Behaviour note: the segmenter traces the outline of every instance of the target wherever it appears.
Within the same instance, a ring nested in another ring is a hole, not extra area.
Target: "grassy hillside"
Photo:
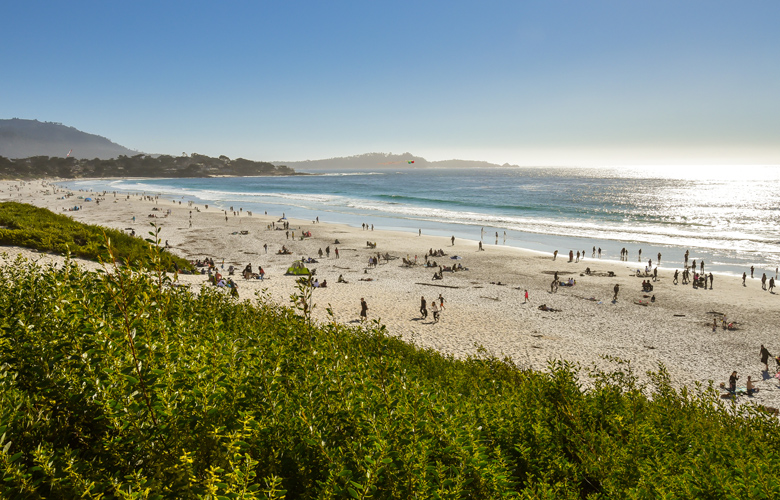
[[[24,247],[47,252],[52,252],[63,255],[69,253],[73,256],[96,260],[104,254],[103,247],[108,237],[114,249],[115,255],[121,262],[127,261],[138,264],[149,256],[149,243],[142,238],[134,237],[117,230],[77,222],[66,216],[57,214],[45,209],[26,204],[14,202],[1,202],[0,207],[0,245]],[[172,272],[175,265],[182,269],[192,269],[192,265],[186,260],[163,251],[160,256],[163,267]]]
[[[363,328],[331,324],[313,325],[301,309],[236,301],[212,287],[195,294],[169,285],[156,273],[139,273],[127,268],[92,274],[72,266],[42,268],[21,262],[0,269],[0,462],[0,498],[555,498],[780,498],[780,435],[776,419],[718,404],[712,394],[674,391],[663,368],[654,376],[654,387],[640,388],[627,365],[617,363],[615,373],[593,372],[594,387],[584,391],[576,371],[564,364],[553,364],[545,373],[528,371],[487,355],[460,361],[402,343],[376,323]],[[302,288],[295,304],[310,299]]]

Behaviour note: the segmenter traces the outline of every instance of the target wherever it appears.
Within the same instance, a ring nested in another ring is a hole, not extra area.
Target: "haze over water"
[[[395,229],[478,240],[484,227],[484,243],[495,244],[495,232],[499,233],[498,243],[548,252],[584,251],[589,259],[594,246],[602,248],[603,258],[618,259],[621,247],[629,250],[629,262],[643,269],[650,257],[655,261],[662,252],[662,267],[681,268],[685,249],[690,249],[692,259],[705,260],[707,271],[741,274],[754,264],[758,277],[763,272],[773,275],[780,262],[780,209],[774,192],[780,184],[780,168],[773,166],[634,166],[626,167],[557,168],[418,169],[412,170],[319,171],[310,176],[193,179],[89,180],[63,183],[70,188],[100,191],[143,192],[177,200],[192,200],[227,210],[231,208],[311,220],[319,215],[321,221],[342,222],[358,226],[365,221],[379,229]],[[638,250],[642,248],[642,263],[638,263]],[[424,250],[410,248],[410,254]]]

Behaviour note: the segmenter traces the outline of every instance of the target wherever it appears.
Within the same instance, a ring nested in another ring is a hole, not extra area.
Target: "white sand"
[[[145,238],[152,220],[162,228],[160,238],[168,241],[173,252],[191,260],[211,257],[218,266],[234,264],[242,300],[264,289],[272,300],[287,305],[295,289],[295,278],[283,275],[294,259],[316,257],[316,278],[328,281],[328,288],[314,290],[315,318],[327,319],[326,307],[331,307],[338,322],[357,323],[361,296],[367,300],[369,320],[379,319],[389,332],[415,344],[458,356],[473,354],[479,344],[497,356],[510,356],[517,364],[542,370],[550,360],[566,360],[586,366],[609,366],[601,356],[615,356],[630,360],[639,375],[665,364],[676,386],[726,382],[733,369],[739,373],[741,387],[750,375],[761,391],[754,397],[740,396],[740,400],[780,407],[780,390],[772,358],[768,375],[759,360],[759,348],[762,343],[775,355],[780,354],[780,337],[773,331],[780,318],[778,296],[762,290],[758,276],[743,287],[740,278],[716,274],[712,291],[672,283],[673,266],[682,269],[683,255],[663,260],[653,293],[642,293],[641,282],[633,273],[645,264],[586,258],[578,263],[568,261],[568,248],[560,248],[559,258],[553,262],[552,249],[545,254],[484,242],[484,251],[477,252],[477,242],[456,239],[454,247],[448,238],[380,230],[368,231],[339,224],[309,221],[289,220],[296,239],[286,239],[285,231],[267,229],[281,214],[227,216],[219,209],[175,203],[170,199],[149,201],[133,196],[107,194],[100,204],[75,199],[96,194],[77,192],[67,200],[60,199],[65,192],[43,182],[0,182],[0,199],[29,203],[69,215],[79,221],[122,229],[131,228]],[[443,281],[432,281],[434,270],[422,266],[404,267],[400,258],[368,270],[368,257],[380,252],[423,262],[429,248],[444,250],[448,256],[432,258],[442,265],[463,264],[469,271],[444,274]],[[433,324],[432,314],[422,321],[419,311],[421,295],[430,302],[441,294],[446,300],[440,323]],[[245,280],[239,275],[247,263],[265,268],[267,280]],[[724,313],[739,328],[712,332],[713,312]],[[561,279],[575,277],[577,285],[550,293],[551,273],[558,270]],[[205,275],[180,275],[180,281],[195,287],[205,284]],[[331,245],[331,258],[318,259],[317,251]],[[657,302],[644,306],[634,303],[654,294]],[[293,251],[293,255],[275,255],[283,244]],[[62,208],[80,204],[84,210],[64,213]],[[39,258],[42,254],[16,249],[5,249]],[[620,284],[619,300],[612,302],[614,284]],[[561,312],[544,312],[537,307],[543,303]],[[303,231],[311,231],[313,237],[299,240]],[[377,242],[376,251],[367,247],[366,240]],[[524,289],[529,290],[530,302],[524,305]],[[349,284],[336,283],[341,273]],[[596,275],[582,275],[588,266]],[[450,260],[453,255],[462,255],[462,260]],[[339,248],[340,258],[336,259],[333,249]],[[232,234],[245,230],[249,235]]]

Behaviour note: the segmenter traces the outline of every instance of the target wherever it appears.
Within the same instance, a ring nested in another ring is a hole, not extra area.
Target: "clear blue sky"
[[[144,152],[178,154],[183,152],[267,160],[302,160],[375,152],[410,152],[431,159],[465,158],[522,164],[658,163],[780,163],[780,1],[603,1],[368,1],[251,1],[127,2],[99,1],[5,2],[1,8],[4,41],[0,46],[0,118],[24,118],[60,122]]]

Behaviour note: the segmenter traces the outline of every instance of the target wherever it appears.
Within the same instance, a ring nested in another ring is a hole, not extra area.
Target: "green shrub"
[[[6,227],[0,230],[0,245],[18,246],[65,255],[69,253],[74,256],[94,260],[99,260],[105,238],[109,239],[114,249],[115,256],[119,261],[139,265],[149,254],[149,243],[141,238],[131,236],[117,230],[79,223],[64,215],[56,214],[46,209],[36,207],[31,205],[13,202],[2,202],[0,206],[0,227]],[[193,266],[186,260],[163,251],[159,257],[164,268],[169,271],[173,271],[175,265],[184,270],[193,270]]]
[[[140,273],[127,266],[88,273],[73,265],[41,267],[22,260],[0,270],[0,466],[2,498],[551,498],[780,498],[777,421],[749,409],[722,405],[710,390],[675,391],[663,366],[653,377],[652,387],[641,387],[628,364],[617,359],[612,372],[592,371],[590,389],[583,389],[578,369],[565,363],[552,363],[544,373],[527,370],[483,353],[462,361],[394,339],[378,322],[364,328],[310,322],[310,298],[302,286],[297,309],[272,306],[261,294],[256,302],[239,302],[211,287],[195,294],[173,285],[158,269]]]

